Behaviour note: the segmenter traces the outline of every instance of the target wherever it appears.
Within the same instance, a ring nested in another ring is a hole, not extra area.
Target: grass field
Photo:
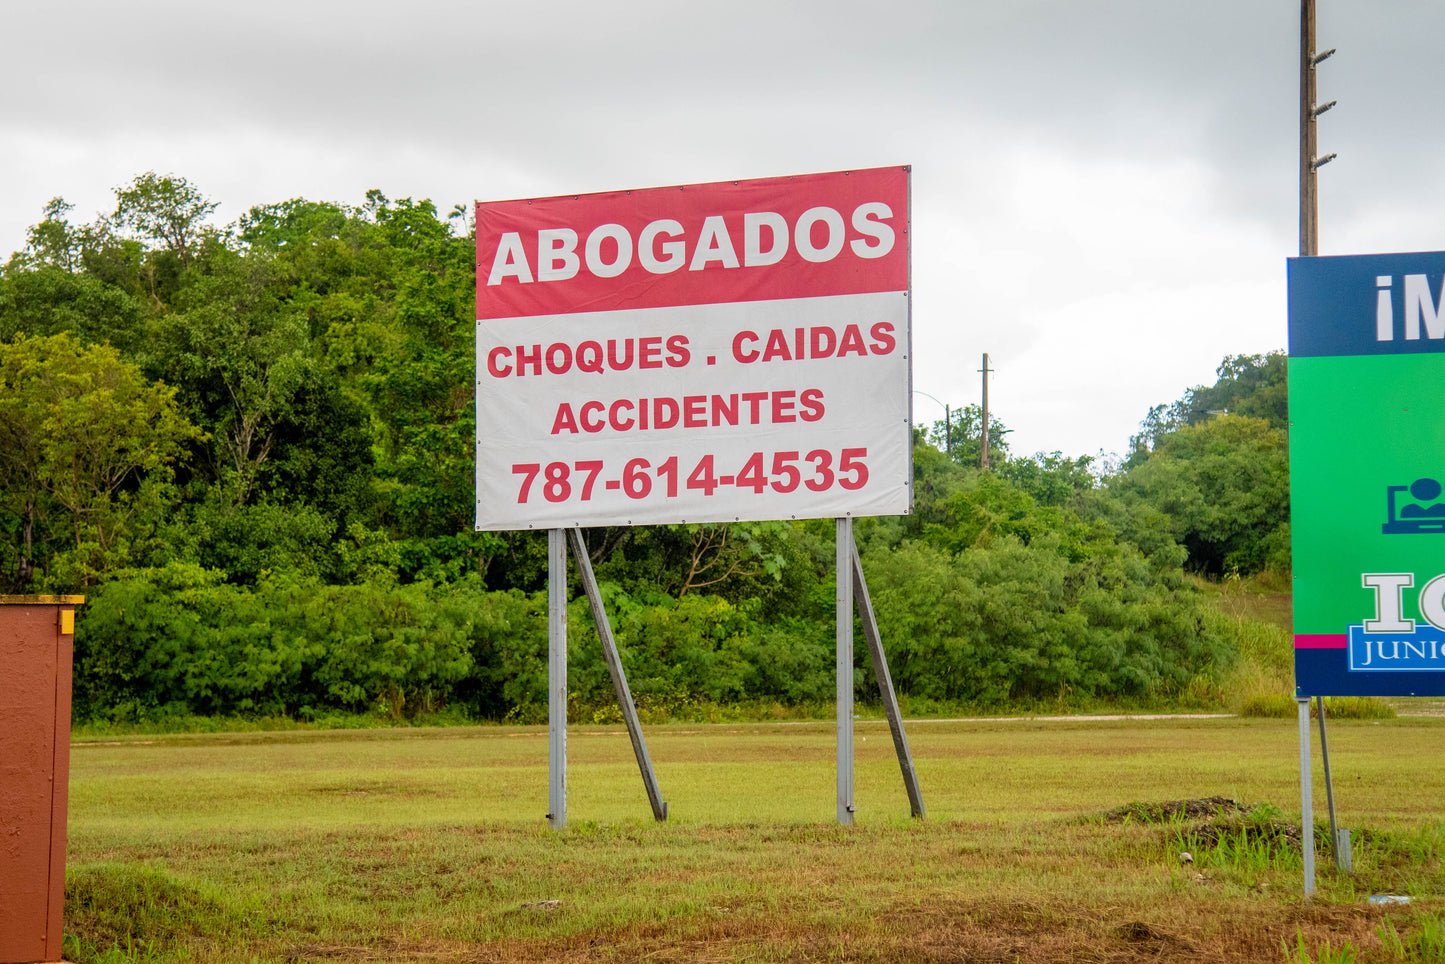
[[[655,825],[622,728],[573,727],[568,828],[548,831],[545,729],[489,727],[205,735],[82,741],[72,755],[66,954],[76,960],[313,961],[631,961],[838,960],[842,961],[1445,960],[1444,770],[1439,764],[1445,720],[1334,721],[1329,738],[1341,823],[1355,832],[1355,876],[1336,877],[1322,848],[1318,896],[1301,899],[1297,730],[1292,719],[915,722],[909,732],[930,816],[912,821],[885,724],[858,724],[857,827],[835,826],[832,726],[802,723],[650,727],[647,738],[672,821]],[[1125,804],[1209,797],[1237,801],[1189,818]],[[1409,894],[1409,905],[1371,905],[1371,893]]]

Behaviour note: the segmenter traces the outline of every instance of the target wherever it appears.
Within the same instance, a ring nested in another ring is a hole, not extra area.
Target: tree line
[[[76,712],[82,718],[127,720],[186,714],[315,716],[337,711],[402,715],[446,709],[475,718],[536,719],[545,703],[545,535],[474,532],[474,248],[466,210],[368,192],[359,206],[296,199],[255,207],[225,228],[210,224],[215,205],[185,178],[145,173],[117,191],[114,212],[79,224],[62,198],[52,200],[0,276],[0,592],[84,592],[89,600],[77,625]],[[1070,698],[1165,700],[1211,691],[1236,657],[1228,635],[1186,575],[1287,571],[1289,542],[1284,356],[1226,357],[1216,381],[1148,412],[1120,465],[1087,456],[1009,454],[1006,426],[991,420],[991,470],[978,469],[980,410],[915,430],[913,515],[859,520],[855,528],[897,685],[916,708]],[[827,701],[832,695],[833,530],[826,520],[589,529],[585,536],[641,704]],[[579,714],[604,713],[611,689],[583,601],[573,599],[570,688]]]

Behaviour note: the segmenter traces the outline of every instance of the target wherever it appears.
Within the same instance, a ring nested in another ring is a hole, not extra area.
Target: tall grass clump
[[[1232,641],[1240,657],[1227,683],[1228,705],[1241,716],[1264,718],[1292,718],[1298,713],[1294,684],[1294,651],[1293,636],[1287,627],[1276,620],[1252,618],[1248,613],[1263,608],[1251,604],[1248,597],[1227,588],[1219,599],[1219,609],[1211,618],[1215,630]],[[1397,715],[1386,701],[1373,697],[1326,697],[1327,715],[1343,719],[1391,719]],[[1311,714],[1318,715],[1312,704]]]
[[[1388,916],[1376,929],[1386,960],[1427,962],[1427,964],[1445,964],[1445,918],[1427,915],[1418,918],[1419,930],[1412,933],[1407,929],[1404,935],[1398,930],[1394,921]]]
[[[1353,964],[1358,958],[1358,950],[1347,940],[1336,950],[1328,939],[1311,955],[1308,951],[1303,933],[1297,928],[1295,947],[1292,949],[1287,939],[1281,939],[1282,946],[1286,960],[1292,964]]]
[[[246,924],[210,890],[183,882],[162,870],[138,864],[100,863],[69,868],[65,879],[66,955],[79,961],[142,960],[158,959],[177,953],[184,957],[187,946],[195,940],[218,941],[241,936]]]

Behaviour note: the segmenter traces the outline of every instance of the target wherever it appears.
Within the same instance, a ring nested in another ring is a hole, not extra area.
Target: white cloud
[[[956,404],[976,400],[978,355],[989,350],[998,369],[993,402],[1021,451],[1121,449],[1149,407],[1209,379],[1223,355],[1284,346],[1284,259],[1296,251],[1297,6],[1240,0],[1195,4],[1134,0],[829,0],[738,0],[725,6],[641,0],[623,4],[423,1],[415,3],[259,0],[243,5],[59,0],[9,8],[0,42],[0,184],[0,255],[19,246],[51,196],[64,195],[84,220],[113,207],[112,189],[147,170],[184,175],[221,204],[218,220],[232,221],[252,205],[299,197],[359,204],[366,189],[433,200],[444,213],[456,202],[913,163],[916,387]],[[1319,41],[1341,52],[1320,69],[1320,97],[1341,103],[1321,120],[1320,147],[1341,157],[1322,172],[1322,252],[1445,248],[1434,181],[1445,132],[1430,120],[1437,83],[1434,39],[1445,26],[1445,6],[1421,0],[1388,4],[1322,4]]]

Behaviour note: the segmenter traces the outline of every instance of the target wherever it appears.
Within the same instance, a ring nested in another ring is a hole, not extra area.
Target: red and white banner
[[[477,529],[507,529],[905,514],[911,507],[909,170],[901,167],[492,203],[477,205]]]

